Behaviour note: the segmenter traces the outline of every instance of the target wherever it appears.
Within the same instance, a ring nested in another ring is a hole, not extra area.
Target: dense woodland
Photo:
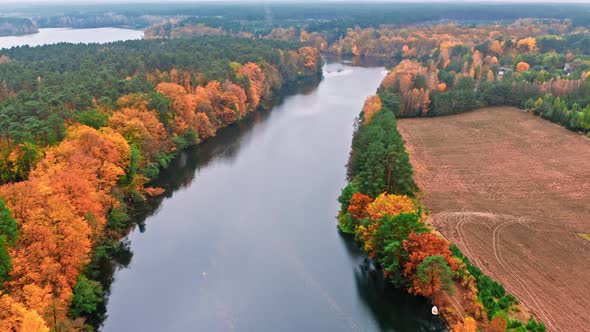
[[[0,51],[0,198],[0,324],[0,331],[36,331],[93,329],[100,321],[83,321],[93,315],[105,294],[104,286],[98,280],[100,261],[117,250],[117,240],[128,226],[128,207],[163,192],[150,182],[178,151],[215,135],[216,131],[244,118],[248,113],[271,105],[270,100],[289,85],[321,77],[321,53],[388,58],[397,62],[374,96],[369,97],[357,122],[348,167],[349,185],[342,190],[339,226],[343,232],[353,234],[365,252],[393,283],[438,305],[453,331],[544,331],[546,327],[532,319],[525,321],[513,315],[519,301],[479,270],[451,244],[440,238],[424,223],[425,213],[402,138],[396,128],[396,118],[449,115],[492,105],[511,105],[525,108],[549,120],[586,134],[590,131],[590,44],[588,7],[569,5],[479,5],[479,10],[460,4],[445,5],[375,4],[274,4],[148,5],[144,6],[114,5],[107,11],[102,6],[34,8],[11,6],[16,15],[34,20],[0,18],[0,23],[36,22],[42,27],[150,26],[146,31],[147,40],[94,45],[61,44],[34,48],[20,47]],[[455,310],[458,302],[465,312]]]
[[[103,286],[95,279],[100,272],[95,262],[113,248],[113,240],[128,227],[127,206],[163,192],[147,185],[178,151],[215,135],[217,130],[238,121],[257,109],[268,107],[273,96],[279,95],[284,88],[302,81],[318,79],[321,75],[321,60],[317,49],[286,42],[259,40],[255,41],[228,37],[203,37],[198,39],[161,41],[132,41],[101,45],[79,45],[63,44],[33,48],[25,47],[2,51],[0,69],[2,88],[0,111],[3,130],[1,135],[2,183],[0,194],[6,205],[0,205],[0,245],[2,294],[0,298],[0,331],[23,331],[75,330],[84,327],[83,317],[93,314],[104,295]]]
[[[543,23],[533,20],[520,21],[501,29],[484,26],[476,28],[458,28],[454,26],[437,26],[426,29],[430,32],[438,29],[435,43],[429,47],[423,47],[425,42],[415,38],[401,47],[401,61],[384,80],[379,93],[383,97],[389,94],[399,95],[401,104],[398,117],[435,116],[459,113],[487,106],[509,105],[531,110],[547,119],[560,124],[572,130],[588,133],[590,129],[590,80],[588,80],[590,67],[590,39],[587,32],[559,22]]]
[[[458,113],[486,106],[509,105],[533,110],[538,114],[569,129],[586,133],[590,130],[590,111],[589,104],[590,84],[587,79],[590,68],[590,39],[587,28],[588,24],[565,6],[544,8],[552,12],[540,13],[540,7],[529,8],[527,18],[523,19],[524,13],[518,14],[526,5],[511,7],[512,14],[497,5],[481,11],[487,19],[472,15],[467,19],[464,6],[455,5],[415,14],[413,4],[403,8],[406,15],[389,13],[385,8],[382,14],[372,16],[372,24],[362,21],[363,10],[359,10],[353,25],[342,17],[309,22],[273,20],[273,25],[254,19],[206,17],[177,19],[154,25],[145,30],[148,38],[172,38],[208,35],[234,35],[247,38],[257,37],[265,39],[301,42],[330,54],[391,58],[399,62],[382,86],[380,93],[396,93],[402,98],[399,117],[432,116]]]

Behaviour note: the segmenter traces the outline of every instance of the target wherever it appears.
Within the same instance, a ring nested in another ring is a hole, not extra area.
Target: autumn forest
[[[558,125],[585,139],[590,136],[590,20],[579,12],[588,6],[520,5],[509,11],[506,6],[480,4],[475,15],[467,4],[432,5],[429,9],[412,4],[277,4],[264,8],[257,4],[232,6],[177,4],[168,8],[148,3],[141,12],[128,5],[115,5],[110,12],[98,5],[66,13],[63,8],[9,7],[13,18],[0,18],[0,34],[18,35],[42,28],[132,27],[146,29],[143,40],[82,44],[61,43],[36,47],[0,48],[0,331],[87,331],[100,330],[110,287],[104,280],[104,263],[117,255],[122,240],[135,226],[135,212],[166,192],[156,184],[163,171],[184,151],[194,149],[255,114],[271,110],[279,99],[297,93],[297,86],[324,84],[327,59],[337,59],[349,67],[372,58],[381,60],[389,66],[374,94],[367,96],[353,125],[349,156],[345,168],[346,184],[338,198],[337,231],[373,264],[388,284],[437,307],[441,322],[455,332],[547,331],[547,322],[498,281],[483,273],[481,265],[434,227],[422,190],[415,179],[416,167],[398,125],[399,119],[447,117],[488,107],[512,106]],[[307,275],[307,284],[314,285],[313,279]]]

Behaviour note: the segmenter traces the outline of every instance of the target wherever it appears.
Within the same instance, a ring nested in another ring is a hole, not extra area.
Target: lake
[[[421,331],[444,331],[444,325],[430,313],[431,306],[424,299],[411,296],[390,286],[366,258],[351,238],[338,232],[335,217],[339,208],[337,198],[345,182],[345,171],[353,130],[353,122],[368,95],[373,94],[387,72],[383,67],[360,67],[341,62],[331,62],[324,67],[324,80],[285,99],[272,110],[255,112],[242,121],[220,131],[216,137],[180,154],[162,174],[156,184],[168,190],[165,196],[151,202],[144,216],[138,216],[138,225],[124,240],[130,251],[114,274],[103,331]]]
[[[10,48],[14,46],[21,46],[28,45],[32,47],[63,42],[76,43],[105,43],[126,40],[142,39],[144,34],[142,30],[137,30],[117,28],[74,29],[64,28],[48,28],[46,29],[39,29],[39,33],[19,36],[10,36],[0,37],[0,48]]]

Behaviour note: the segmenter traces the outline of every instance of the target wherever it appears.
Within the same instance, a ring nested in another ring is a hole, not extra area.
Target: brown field
[[[398,121],[399,129],[407,143],[418,184],[425,194],[425,202],[431,213],[434,225],[447,238],[457,244],[466,256],[487,274],[501,282],[529,310],[552,331],[590,331],[590,242],[579,234],[590,234],[590,140],[540,118],[513,108],[502,107],[486,109],[454,116],[424,119],[405,119]]]

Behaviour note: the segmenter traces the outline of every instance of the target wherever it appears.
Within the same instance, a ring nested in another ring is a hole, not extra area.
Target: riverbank
[[[381,90],[381,94],[368,98],[356,124],[348,166],[348,178],[350,182],[343,190],[339,199],[341,207],[338,217],[340,230],[355,236],[370,259],[380,266],[385,276],[395,284],[407,288],[410,293],[427,297],[437,306],[441,315],[453,331],[474,331],[486,328],[503,331],[508,327],[527,331],[545,331],[545,326],[537,322],[526,313],[513,295],[506,292],[503,286],[486,276],[465,257],[458,248],[439,236],[433,226],[428,221],[429,217],[420,192],[413,179],[413,170],[394,116],[399,112],[398,97]]]
[[[156,212],[164,200],[171,197],[178,189],[194,180],[194,172],[197,164],[205,165],[217,154],[213,146],[231,147],[245,132],[244,127],[249,127],[269,116],[272,108],[290,95],[307,91],[317,85],[323,79],[319,76],[309,78],[283,87],[276,94],[266,107],[257,110],[248,114],[243,118],[217,131],[215,136],[200,140],[198,144],[188,146],[183,149],[174,151],[168,158],[169,162],[161,166],[156,177],[151,180],[146,186],[162,189],[161,194],[146,197],[139,201],[127,202],[127,218],[121,220],[118,226],[106,231],[107,235],[98,246],[94,253],[90,263],[84,268],[84,276],[89,280],[93,280],[101,284],[101,300],[97,301],[92,311],[85,312],[83,316],[86,323],[96,329],[100,328],[107,316],[107,303],[116,271],[129,265],[133,256],[130,246],[130,242],[125,239],[137,226],[141,232],[145,231],[145,220]]]
[[[217,331],[232,328],[257,331],[344,330],[441,330],[440,322],[430,314],[430,306],[421,298],[401,293],[386,282],[350,241],[334,231],[333,212],[336,206],[333,200],[344,180],[344,165],[348,148],[346,140],[352,133],[351,124],[366,94],[374,90],[384,76],[384,69],[352,67],[343,63],[330,63],[325,67],[324,78],[318,86],[288,97],[270,112],[253,113],[250,121],[226,128],[213,139],[202,144],[195,153],[181,155],[172,167],[155,186],[165,188],[179,184],[180,190],[169,192],[152,214],[125,238],[133,255],[132,263],[116,272],[108,303],[108,315],[103,331],[135,330],[150,331],[199,329]]]
[[[81,271],[93,258],[108,256],[110,252],[121,254],[111,239],[124,231],[130,218],[128,206],[162,193],[162,189],[146,185],[180,151],[215,135],[217,130],[237,122],[248,114],[267,106],[270,99],[281,87],[321,75],[321,60],[316,50],[292,45],[282,51],[267,44],[248,47],[260,62],[220,63],[230,69],[235,83],[228,79],[221,83],[214,79],[195,82],[196,73],[174,67],[167,72],[155,67],[152,72],[134,75],[144,83],[130,92],[123,88],[114,103],[100,96],[102,103],[90,99],[91,108],[82,108],[74,114],[66,113],[73,121],[61,124],[65,137],[56,136],[53,145],[45,147],[40,154],[34,144],[11,144],[4,148],[24,149],[31,171],[19,174],[22,181],[2,185],[0,193],[19,225],[19,237],[8,247],[13,267],[3,284],[0,306],[6,314],[0,317],[0,328],[20,330],[24,324],[37,324],[42,331],[51,328],[63,330],[82,328],[84,321],[80,318],[93,312],[104,294],[101,284],[94,279],[92,263],[83,275]],[[8,49],[8,59],[18,60],[22,55],[35,49]],[[93,48],[97,45],[57,45],[36,50],[44,51],[50,48]],[[80,74],[74,65],[69,74],[68,84],[76,84]],[[9,61],[2,66],[13,68],[27,67],[26,62]],[[20,105],[21,99],[11,98],[9,90],[3,104]],[[150,42],[111,44],[120,47],[142,47]],[[187,47],[197,47],[199,41],[177,41]],[[226,39],[213,41],[226,45],[234,40]],[[38,89],[52,89],[51,82],[47,82]],[[39,98],[42,93],[30,93],[30,98]],[[182,50],[165,50],[168,55]],[[219,67],[219,57],[211,60]],[[32,149],[38,159],[31,160]],[[217,49],[216,45],[208,43],[207,47]],[[43,299],[34,302],[31,297]]]

